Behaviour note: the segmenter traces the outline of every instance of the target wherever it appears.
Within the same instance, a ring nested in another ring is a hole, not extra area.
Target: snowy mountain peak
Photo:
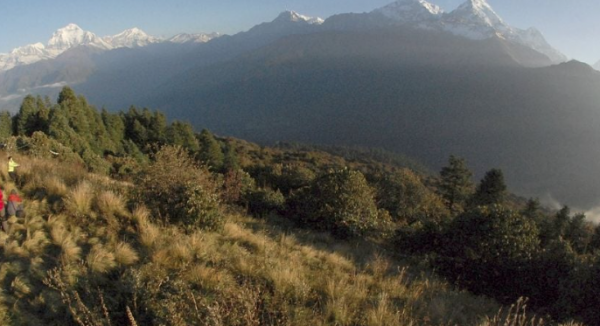
[[[382,14],[387,17],[400,22],[420,22],[424,20],[430,20],[436,18],[443,13],[443,10],[439,7],[424,0],[399,0],[384,7],[375,10],[372,12]]]
[[[493,29],[497,32],[507,32],[510,28],[502,19],[485,0],[468,0],[445,17],[446,23],[456,25],[462,25],[474,30],[479,29],[487,36],[490,31],[485,29]]]
[[[318,17],[310,17],[302,15],[294,11],[284,11],[272,22],[283,22],[287,23],[289,22],[298,23],[298,22],[318,25],[323,24],[324,20]]]
[[[111,47],[116,48],[126,47],[130,48],[141,47],[146,46],[150,44],[162,41],[156,37],[150,36],[142,30],[136,27],[133,28],[128,29],[116,35],[104,37],[104,41],[108,43]]]
[[[180,33],[168,39],[167,41],[173,43],[177,43],[181,44],[188,43],[205,43],[213,39],[222,36],[218,33],[198,33],[196,34]]]
[[[70,24],[57,30],[48,42],[47,49],[57,55],[73,47],[80,45],[89,45],[104,49],[108,49],[111,47],[108,44],[91,32],[85,31],[75,24]]]
[[[428,24],[438,21],[443,12],[441,8],[424,0],[399,0],[384,7],[374,10],[373,13],[380,14],[400,24],[408,24],[413,25],[413,27],[429,28]]]

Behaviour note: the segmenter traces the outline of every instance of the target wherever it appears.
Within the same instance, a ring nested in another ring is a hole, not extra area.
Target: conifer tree
[[[8,111],[4,111],[0,113],[0,142],[6,142],[7,139],[12,136],[13,132],[12,122],[12,118],[9,112]]]
[[[527,202],[525,207],[522,212],[523,216],[527,217],[535,221],[539,221],[541,216],[541,206],[539,200],[537,199],[530,198]]]
[[[233,144],[231,143],[227,143],[226,146],[224,155],[223,166],[223,170],[224,172],[229,171],[236,171],[241,168],[240,167],[239,160],[237,153]]]
[[[35,116],[37,112],[37,106],[36,99],[31,95],[27,95],[23,100],[18,113],[14,118],[15,134],[19,136],[28,136],[34,131],[30,130],[31,121]]]
[[[198,155],[199,160],[208,165],[212,171],[219,171],[223,164],[224,156],[221,147],[219,143],[214,137],[212,133],[206,129],[203,129],[199,136],[199,143],[200,147]]]
[[[32,133],[36,131],[40,131],[47,134],[48,132],[48,126],[49,122],[50,110],[52,106],[49,102],[49,98],[42,99],[42,97],[38,95],[36,99],[37,109],[35,120],[33,124],[33,129]]]
[[[467,167],[464,159],[461,159],[451,155],[447,166],[441,169],[440,178],[439,190],[442,197],[446,202],[447,207],[453,212],[459,212],[462,210],[463,206],[473,191],[473,185],[471,181],[472,173]]]
[[[69,105],[76,104],[77,100],[77,97],[75,93],[70,87],[66,86],[65,85],[59,94],[57,102],[58,105]]]
[[[156,110],[149,119],[147,128],[148,132],[149,141],[161,145],[167,143],[167,122],[166,118],[164,114]],[[186,138],[189,138],[189,134],[185,134],[186,141],[184,147],[194,147],[193,143]],[[194,135],[193,130],[191,134],[192,138]],[[187,128],[185,125],[183,128]],[[197,145],[196,148],[197,151]]]
[[[121,116],[117,114],[110,114],[107,110],[103,109],[101,113],[101,118],[106,129],[109,139],[111,140],[112,146],[111,150],[115,153],[119,153],[123,151],[123,147],[122,142],[125,138],[125,126],[123,120]]]
[[[167,129],[166,135],[166,139],[171,145],[175,145],[183,147],[191,153],[193,152],[197,152],[200,148],[199,142],[194,133],[193,128],[189,123],[185,123],[178,121],[174,121]]]
[[[507,192],[507,188],[504,179],[503,172],[499,169],[492,169],[486,173],[478,186],[476,191],[471,200],[472,206],[484,206],[497,204],[501,204],[504,202]]]

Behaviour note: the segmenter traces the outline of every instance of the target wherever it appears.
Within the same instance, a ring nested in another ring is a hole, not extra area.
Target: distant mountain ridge
[[[445,31],[456,35],[473,39],[485,39],[497,36],[528,47],[545,55],[554,63],[564,62],[568,59],[548,43],[540,32],[534,28],[523,30],[509,26],[495,12],[485,0],[468,0],[450,13],[446,13],[438,6],[423,0],[398,0],[386,6],[373,10],[370,15],[381,15],[399,24],[408,24],[416,28]],[[113,36],[99,37],[91,32],[83,30],[75,24],[69,24],[55,32],[46,45],[39,43],[32,44],[17,48],[6,54],[0,54],[0,72],[9,70],[15,67],[55,58],[62,53],[76,46],[90,46],[105,50],[115,49],[125,47],[129,48],[142,47],[161,42],[185,43],[192,42],[196,43],[207,42],[219,36],[219,33],[179,34],[166,40],[148,35],[140,29],[136,28],[129,29]],[[305,16],[292,11],[286,11],[276,18],[272,23],[303,24],[319,26],[326,22],[322,18]]]
[[[481,40],[493,37],[499,37],[531,48],[547,56],[554,64],[567,61],[567,57],[551,46],[537,29],[533,28],[522,30],[508,25],[493,9],[485,0],[468,0],[450,13],[446,13],[439,7],[424,0],[399,0],[389,5],[371,12],[375,14],[381,14],[399,23],[406,24],[425,29],[445,31],[471,39]]]
[[[163,42],[166,40],[146,34],[143,30],[136,28],[131,28],[113,36],[99,37],[94,33],[81,29],[78,25],[71,23],[53,33],[46,45],[39,43],[32,44],[16,48],[7,54],[0,54],[0,72],[9,70],[13,68],[34,63],[40,61],[54,59],[64,52],[79,46],[86,46],[104,50],[111,50],[125,47],[130,48],[142,47],[157,43]],[[221,35],[217,33],[207,33],[205,34],[191,34],[185,39],[181,33],[165,41],[180,43],[195,42],[207,42]]]

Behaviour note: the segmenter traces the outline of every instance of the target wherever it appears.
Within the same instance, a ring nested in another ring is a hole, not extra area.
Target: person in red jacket
[[[8,217],[14,216],[19,217],[23,217],[24,215],[23,207],[22,203],[22,199],[18,194],[16,190],[17,189],[12,189],[7,201],[6,208],[6,212]]]

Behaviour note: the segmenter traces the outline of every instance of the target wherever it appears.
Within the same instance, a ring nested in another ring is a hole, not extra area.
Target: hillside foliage
[[[18,115],[0,114],[0,134],[5,142],[4,151],[20,163],[17,182],[11,181],[4,169],[0,175],[5,191],[16,189],[25,196],[26,217],[9,217],[9,232],[0,232],[0,280],[5,288],[0,294],[0,322],[4,325],[489,325],[539,325],[543,322],[598,324],[600,256],[600,229],[566,207],[557,212],[545,209],[534,199],[527,201],[508,193],[501,170],[493,169],[475,186],[465,161],[453,156],[438,176],[412,170],[396,161],[346,149],[344,157],[305,147],[265,147],[232,138],[218,137],[207,130],[197,133],[185,122],[168,122],[163,113],[132,107],[126,112],[100,112],[67,87],[54,104],[48,99],[26,97]],[[497,302],[514,306],[502,309]]]

